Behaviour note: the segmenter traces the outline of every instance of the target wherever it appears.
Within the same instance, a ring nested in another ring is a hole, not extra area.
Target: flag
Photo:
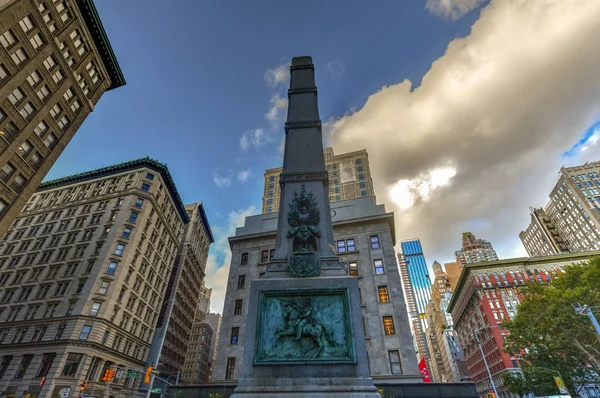
[[[420,371],[423,376],[422,382],[431,382],[431,379],[429,373],[427,369],[425,358],[423,356],[420,361],[418,365]]]

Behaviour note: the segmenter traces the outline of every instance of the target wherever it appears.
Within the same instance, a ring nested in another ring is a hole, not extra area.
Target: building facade
[[[372,378],[415,380],[420,380],[415,354],[412,344],[404,298],[394,251],[394,213],[386,213],[383,205],[375,205],[372,197],[332,203],[333,227],[337,250],[341,262],[347,264],[349,275],[358,277],[368,355],[367,359]],[[249,288],[251,281],[263,277],[275,248],[278,213],[266,213],[246,218],[244,227],[238,228],[234,237],[230,238],[232,257],[225,299],[217,359],[213,371],[212,380],[235,380],[239,378],[243,355]]]
[[[189,221],[185,227],[175,260],[166,293],[162,304],[157,328],[160,334],[164,333],[164,340],[156,339],[152,344],[160,344],[161,348],[158,370],[165,376],[177,378],[183,371],[192,334],[195,330],[199,329],[199,325],[194,328],[196,314],[201,319],[207,312],[198,311],[203,291],[206,264],[210,247],[214,240],[202,203],[199,202],[185,206]],[[157,235],[151,234],[150,241],[157,239]]]
[[[335,202],[363,197],[373,196],[374,192],[368,158],[366,150],[362,150],[338,155],[334,155],[333,148],[325,148],[324,153],[326,166],[329,176],[329,198],[331,203]],[[283,168],[266,169],[264,176],[264,192],[262,202],[262,213],[274,212],[278,213],[279,207],[281,190],[279,184],[279,177]]]
[[[78,129],[92,111],[104,92],[124,85],[125,81],[92,0],[1,0],[0,5],[0,198],[0,236],[5,233]]]
[[[200,299],[197,305],[189,341],[187,346],[185,362],[181,376],[181,380],[183,384],[195,384],[204,383],[208,381],[210,373],[210,346],[214,335],[211,330],[206,330],[206,318],[209,312],[210,306],[210,298],[212,293],[212,289],[206,287],[203,282],[200,292]]]
[[[100,380],[107,369],[144,370],[159,311],[183,229],[189,218],[166,166],[147,158],[119,164],[43,183],[30,199],[3,239],[0,248],[0,390],[1,396],[59,397],[64,390],[72,398],[86,379],[85,395],[101,394],[107,387],[114,394],[133,395],[141,378],[121,377],[112,381],[109,387]]]
[[[547,255],[567,252],[571,253],[600,250],[600,160],[573,167],[561,168],[559,179],[550,194],[550,200],[544,209],[536,209],[532,211],[531,222],[527,229],[521,232],[519,236],[529,255]]]
[[[498,260],[498,257],[490,242],[482,239],[478,239],[470,232],[464,232],[462,235],[462,249],[455,252],[456,260],[458,262],[463,266],[467,264],[475,263],[483,261],[493,261]]]
[[[505,319],[513,319],[521,299],[519,288],[527,283],[547,283],[564,271],[564,267],[573,263],[589,261],[590,256],[600,254],[600,252],[587,252],[589,253],[565,254],[553,256],[533,258],[520,258],[470,264],[466,265],[461,275],[448,308],[454,321],[454,328],[458,334],[464,353],[468,370],[473,382],[475,382],[478,393],[485,394],[490,391],[490,382],[475,335],[477,333],[494,381],[499,393],[510,395],[503,386],[502,374],[506,372],[516,372],[520,365],[518,360],[505,352],[503,333],[501,322]]]
[[[210,368],[209,379],[212,379],[212,374],[214,366],[216,362],[218,349],[219,345],[219,341],[222,319],[221,314],[217,313],[209,313],[206,317],[206,323],[210,326],[213,336],[211,341],[209,358],[210,360]]]

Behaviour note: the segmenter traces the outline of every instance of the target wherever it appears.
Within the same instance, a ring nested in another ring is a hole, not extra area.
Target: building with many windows
[[[490,242],[482,239],[478,239],[470,232],[464,232],[462,235],[462,249],[455,251],[456,261],[458,262],[463,266],[467,264],[485,261],[491,261],[498,260],[498,257]]]
[[[203,297],[201,293],[210,294],[210,289],[206,289],[204,285],[205,270],[210,246],[214,240],[202,202],[185,206],[189,221],[185,227],[170,277],[157,325],[156,337],[153,342],[153,349],[158,345],[161,349],[158,369],[164,377],[170,377],[176,379],[183,372],[192,335],[198,336],[199,325],[207,311],[206,307],[210,299]],[[155,242],[158,237],[155,232],[149,238],[151,243]],[[205,306],[199,309],[201,301]]]
[[[454,293],[448,307],[454,321],[454,326],[463,349],[468,371],[480,395],[489,393],[489,378],[475,334],[479,336],[481,346],[498,392],[504,394],[509,394],[503,385],[502,374],[506,372],[517,372],[520,362],[505,352],[503,331],[501,323],[504,319],[513,319],[521,299],[519,288],[528,283],[547,283],[564,271],[564,267],[574,263],[587,262],[592,255],[600,255],[600,251],[587,253],[567,254],[533,258],[519,258],[471,264],[467,264],[461,274]]]
[[[102,396],[105,386],[101,379],[107,369],[144,370],[162,302],[184,229],[189,217],[166,166],[148,158],[143,158],[43,183],[29,201],[2,240],[0,247],[0,396],[59,396],[62,389],[78,390],[86,380],[85,396]],[[112,394],[133,395],[139,385],[140,377],[122,377],[110,383]]]
[[[394,214],[386,212],[384,205],[375,205],[373,197],[369,197],[331,203],[334,236],[340,261],[346,264],[349,275],[358,277],[362,307],[363,322],[368,355],[367,360],[371,376],[382,383],[386,380],[395,381],[399,379],[417,381],[421,379],[418,369],[411,338],[403,292],[395,256]],[[217,358],[212,375],[213,380],[238,380],[242,365],[249,290],[251,282],[263,276],[275,249],[278,218],[278,213],[266,213],[246,218],[244,226],[236,230],[235,236],[229,238],[232,254],[223,314]]]
[[[221,314],[217,313],[209,313],[206,317],[206,323],[210,326],[213,336],[211,341],[209,358],[210,360],[210,370],[209,379],[213,378],[212,377],[212,373],[214,366],[216,362],[217,354],[219,343],[220,332],[222,320]]]
[[[92,0],[1,0],[0,8],[0,236],[5,233],[52,166],[105,92],[124,85],[125,81]]]
[[[362,150],[338,155],[334,155],[333,148],[324,148],[324,154],[326,166],[329,176],[329,198],[331,203],[351,199],[362,197],[373,196],[374,192],[368,158],[366,150]],[[262,213],[274,212],[277,213],[279,209],[279,205],[281,190],[279,184],[279,177],[283,168],[266,169],[264,176],[264,191],[262,203]]]
[[[600,250],[600,160],[573,167],[561,167],[559,180],[550,194],[550,200],[544,209],[532,209],[530,225],[519,236],[529,255],[534,256],[550,255],[567,252],[573,253]]]

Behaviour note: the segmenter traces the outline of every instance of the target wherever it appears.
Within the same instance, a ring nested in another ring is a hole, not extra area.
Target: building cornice
[[[98,13],[93,0],[76,0],[75,2],[77,5],[102,61],[110,77],[111,83],[107,91],[126,85],[126,82],[117,60]]]
[[[164,181],[179,214],[186,225],[189,221],[189,216],[187,212],[168,169],[167,165],[149,157],[143,158],[124,162],[85,172],[43,182],[39,186],[37,192],[60,187],[91,180],[146,167],[154,170],[160,173]]]

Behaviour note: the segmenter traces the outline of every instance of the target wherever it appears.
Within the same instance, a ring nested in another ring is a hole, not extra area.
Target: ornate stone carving
[[[347,292],[343,290],[332,291],[313,291],[297,293],[283,292],[266,292],[261,299],[257,356],[257,362],[288,362],[312,360],[319,361],[354,361],[354,349],[348,309]]]
[[[292,277],[312,277],[320,275],[320,260],[318,252],[318,239],[321,235],[317,226],[320,220],[320,214],[318,204],[312,193],[305,194],[305,184],[302,184],[300,196],[296,191],[294,199],[290,205],[290,210],[288,214],[288,225],[289,223],[288,237],[292,239],[292,243],[293,253],[289,261],[289,270]]]

